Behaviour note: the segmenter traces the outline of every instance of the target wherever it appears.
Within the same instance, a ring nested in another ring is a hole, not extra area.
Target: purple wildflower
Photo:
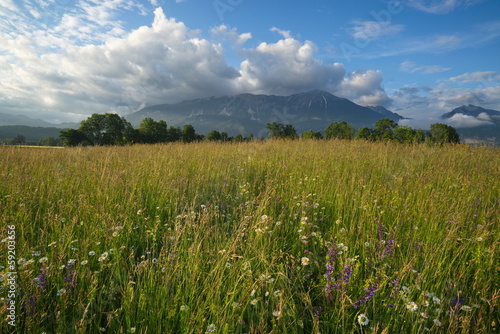
[[[76,278],[75,275],[76,271],[74,267],[74,263],[73,262],[69,262],[71,263],[66,264],[65,269],[65,274],[64,279],[65,285],[65,289],[69,291],[71,289],[75,287],[75,282]]]
[[[46,288],[47,284],[47,276],[46,271],[44,266],[41,266],[39,275],[37,277],[37,285],[41,287],[43,291]]]
[[[353,305],[354,308],[357,308],[362,305],[366,303],[374,296],[376,292],[380,287],[376,284],[374,284],[363,290],[366,292],[364,296],[362,297],[355,303]]]

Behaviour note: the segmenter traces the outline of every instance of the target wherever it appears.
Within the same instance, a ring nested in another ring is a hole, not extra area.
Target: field
[[[336,140],[332,141],[274,141],[233,144],[209,143],[116,147],[45,149],[0,147],[1,280],[3,280],[0,332],[36,333],[374,333],[494,333],[499,331],[500,151],[494,147],[406,145]]]

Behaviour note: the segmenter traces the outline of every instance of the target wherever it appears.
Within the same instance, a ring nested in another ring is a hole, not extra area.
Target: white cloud
[[[466,73],[458,76],[452,77],[448,81],[460,83],[483,82],[493,82],[500,81],[500,73],[493,71],[482,71],[478,72]]]
[[[278,32],[279,34],[283,36],[283,38],[287,39],[292,38],[291,33],[290,31],[286,30],[282,30],[276,27],[273,27],[269,30],[273,32]]]
[[[141,10],[130,1],[116,0],[103,9],[106,13],[97,14],[91,7],[99,8],[103,3],[82,5],[59,15],[58,25],[45,30],[39,25],[28,27],[33,21],[26,23],[30,33],[0,33],[0,108],[4,111],[40,118],[40,111],[46,119],[74,120],[80,113],[82,118],[96,112],[117,112],[125,114],[147,105],[179,102],[186,99],[244,93],[256,93],[286,95],[313,89],[322,89],[364,105],[388,105],[391,100],[384,89],[382,72],[371,70],[357,71],[346,75],[345,65],[338,63],[325,63],[319,60],[317,47],[313,42],[294,39],[291,32],[272,28],[284,37],[274,43],[261,43],[256,47],[241,49],[242,45],[252,37],[250,33],[240,33],[224,25],[212,28],[211,39],[201,38],[201,33],[191,30],[183,23],[166,16],[160,7],[155,10],[152,24],[127,32],[115,16],[117,12],[129,8]],[[421,91],[413,95],[402,91],[400,96],[391,96],[400,107],[420,99],[437,110],[442,110],[450,104],[450,99],[471,92],[464,89],[452,91],[443,88],[441,93]],[[221,40],[229,41],[243,59],[237,67],[228,65]],[[492,86],[475,94],[490,100],[500,95]]]
[[[410,6],[418,10],[432,14],[446,14],[454,10],[459,7],[467,7],[475,4],[483,0],[408,0],[404,2]]]
[[[381,38],[385,36],[393,36],[399,33],[404,30],[404,26],[399,24],[390,24],[390,22],[367,21],[359,20],[355,20],[350,23],[354,26],[347,30],[353,38],[361,40],[373,40]]]
[[[367,106],[368,105],[389,105],[389,98],[382,86],[383,76],[381,71],[367,70],[369,71],[358,71],[351,73],[345,78],[343,80],[337,92],[338,95],[350,99],[359,104]]]
[[[485,125],[492,125],[491,118],[489,120],[485,120],[483,114],[483,117],[477,117],[466,115],[459,113],[457,113],[450,118],[443,121],[447,124],[452,126],[456,128],[465,128],[478,126]]]
[[[345,74],[345,70],[342,64],[324,64],[314,57],[317,50],[315,45],[310,40],[303,43],[290,37],[274,43],[262,43],[254,49],[248,49],[243,52],[247,59],[240,64],[241,77],[237,79],[238,90],[243,91],[259,93],[286,94],[313,89],[324,89],[333,90],[340,84]]]
[[[219,26],[211,29],[211,34],[212,38],[224,41],[228,41],[231,45],[236,47],[240,47],[247,41],[252,38],[251,33],[238,34],[235,28],[230,29],[225,25],[223,24]]]
[[[437,65],[418,65],[415,63],[411,61],[404,61],[404,62],[400,64],[400,70],[404,72],[416,73],[417,72],[428,74],[438,73],[450,70],[452,68],[447,68]]]

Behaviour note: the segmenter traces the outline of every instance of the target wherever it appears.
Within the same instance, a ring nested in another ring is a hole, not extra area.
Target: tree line
[[[187,124],[182,127],[167,126],[166,122],[162,120],[156,121],[149,117],[143,119],[138,128],[134,129],[126,119],[116,114],[109,113],[105,114],[94,114],[87,119],[81,122],[79,129],[72,129],[62,130],[59,135],[60,141],[66,146],[94,146],[123,145],[139,143],[148,144],[176,142],[182,142],[186,143],[205,140],[210,141],[239,142],[255,139],[251,133],[245,138],[241,134],[231,137],[225,132],[213,130],[204,135],[197,133],[192,125]],[[344,122],[333,122],[325,130],[323,135],[320,131],[307,130],[299,136],[296,130],[291,124],[267,123],[268,139],[361,139],[375,141],[395,141],[403,143],[420,143],[424,142],[443,143],[459,143],[460,139],[454,127],[439,123],[432,124],[430,130],[413,129],[408,126],[400,126],[390,118],[384,118],[376,122],[373,129],[366,127],[356,130],[351,124]]]

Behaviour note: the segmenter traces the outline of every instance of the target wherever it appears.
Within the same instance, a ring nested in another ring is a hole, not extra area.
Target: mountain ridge
[[[347,99],[338,97],[328,92],[319,90],[293,94],[289,96],[242,94],[232,96],[214,97],[184,101],[176,104],[163,104],[147,107],[125,117],[136,127],[144,117],[150,117],[156,120],[165,120],[169,125],[178,126],[185,124],[190,124],[202,134],[214,129],[227,132],[231,135],[240,133],[244,134],[253,133],[260,136],[266,132],[266,124],[273,122],[292,124],[300,132],[308,130],[323,131],[332,122],[346,121],[355,127],[372,126],[379,118],[388,117],[398,122],[405,117],[392,112],[382,107],[372,107],[381,109],[375,110],[358,105]]]

